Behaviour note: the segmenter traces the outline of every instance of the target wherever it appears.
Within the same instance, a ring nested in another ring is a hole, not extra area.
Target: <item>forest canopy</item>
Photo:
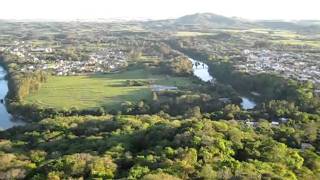
[[[1,133],[0,154],[2,165],[0,171],[0,178],[56,179],[76,178],[129,179],[231,179],[235,178],[246,179],[258,179],[262,178],[279,179],[316,179],[320,172],[319,156],[310,149],[306,149],[302,151],[275,140],[277,135],[290,127],[278,127],[266,126],[265,122],[260,122],[255,129],[241,122],[220,120],[214,121],[204,118],[179,119],[163,115],[143,115],[139,116],[125,115],[112,116],[108,115],[97,117],[93,116],[73,117],[63,117],[52,119],[45,119],[38,123],[31,124],[24,127],[18,127]]]

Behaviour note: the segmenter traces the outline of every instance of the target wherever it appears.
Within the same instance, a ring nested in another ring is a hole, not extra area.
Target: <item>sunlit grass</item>
[[[320,48],[320,41],[316,41],[300,40],[294,39],[290,39],[288,40],[275,40],[274,43],[284,44],[286,45],[290,45],[309,46],[317,48]]]
[[[180,32],[176,32],[175,36],[181,37],[196,36],[212,35],[214,34],[212,33],[197,32],[183,31],[178,31]]]
[[[127,101],[131,101],[135,102],[143,99],[148,100],[150,99],[152,94],[151,89],[147,86],[126,86],[126,80],[138,80],[151,81],[156,84],[167,85],[182,87],[187,87],[191,85],[191,79],[180,77],[170,77],[163,75],[154,75],[147,71],[141,70],[133,70],[115,74],[87,75],[89,76],[54,76],[49,79],[48,82],[43,84],[39,91],[28,96],[24,101],[28,103],[34,103],[46,107],[51,107],[61,109],[66,108],[66,109],[74,107],[81,109],[103,107],[110,109],[119,107],[122,102]]]

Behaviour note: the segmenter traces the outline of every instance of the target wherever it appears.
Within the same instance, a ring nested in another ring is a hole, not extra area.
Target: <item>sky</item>
[[[218,14],[230,17],[239,17],[249,19],[275,19],[290,20],[313,19],[320,19],[320,0],[1,0],[0,19],[40,19],[63,20],[86,19],[96,19],[100,18],[109,19],[119,18],[126,19],[159,19],[174,18],[189,14],[207,12]]]

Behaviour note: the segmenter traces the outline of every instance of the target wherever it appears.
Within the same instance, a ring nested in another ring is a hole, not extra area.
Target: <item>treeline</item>
[[[26,103],[20,102],[11,102],[8,107],[8,111],[13,113],[14,115],[23,117],[22,118],[22,119],[28,122],[36,122],[46,118],[64,117],[69,116],[77,116],[88,115],[99,116],[103,115],[107,113],[103,107],[98,108],[84,109],[71,108],[69,109],[60,109],[47,107],[43,107],[39,105],[35,104]],[[107,112],[110,113],[117,114],[117,111],[111,110]]]
[[[278,76],[270,74],[262,74],[252,75],[245,73],[235,71],[231,64],[227,62],[214,62],[209,64],[210,67],[209,72],[214,75],[217,79],[217,80],[223,83],[232,85],[233,88],[240,92],[248,94],[252,92],[256,92],[261,95],[254,97],[262,102],[266,101],[277,100],[285,100],[290,102],[294,102],[300,108],[304,111],[314,113],[319,112],[320,106],[320,99],[314,95],[314,85],[310,82],[299,82],[292,80],[288,80]]]
[[[46,82],[48,77],[48,74],[42,71],[36,71],[31,73],[27,73],[21,72],[15,68],[19,68],[17,66],[16,61],[19,61],[19,58],[12,55],[8,56],[0,55],[0,61],[2,66],[7,70],[8,74],[7,76],[8,80],[9,94],[8,92],[7,98],[9,98],[10,102],[18,102],[22,101],[25,97],[31,93],[36,91],[40,88],[41,84],[42,83]]]
[[[209,73],[213,75],[219,82],[226,85],[230,85],[237,91],[242,94],[252,96],[251,92],[257,92],[261,95],[253,97],[260,102],[264,102],[274,100],[285,100],[290,102],[294,102],[298,107],[305,111],[312,113],[316,113],[320,112],[320,101],[319,97],[314,96],[314,85],[310,82],[299,82],[292,80],[288,80],[276,75],[270,74],[264,74],[264,73],[253,75],[246,73],[236,71],[232,65],[229,60],[224,57],[212,56],[204,52],[199,52],[198,50],[185,48],[177,41],[173,40],[168,42],[173,48],[178,50],[184,53],[193,58],[203,61],[208,64],[209,68]]]
[[[228,103],[235,104],[240,104],[241,100],[236,92],[231,88],[222,84],[217,84],[214,86],[204,83],[203,84],[199,83],[195,90],[190,90],[184,91],[180,90],[156,92],[153,92],[151,100],[147,101],[133,102],[128,101],[121,104],[121,107],[117,114],[128,114],[132,115],[151,114],[155,114],[163,112],[173,116],[192,117],[196,116],[197,117],[203,116],[200,114],[206,114],[207,117],[218,117],[215,115],[219,114],[218,118],[226,118],[225,113],[219,111],[224,108]],[[229,97],[227,102],[220,101],[220,97]]]
[[[191,49],[188,47],[184,47],[183,42],[180,42],[176,40],[172,40],[165,42],[172,47],[172,48],[181,52],[189,56],[190,57],[200,61],[205,61],[210,59],[210,55],[206,54],[208,53],[197,52],[199,51],[195,49]]]
[[[157,180],[164,179],[203,179],[207,180],[218,179],[316,179],[320,176],[320,157],[312,147],[306,148],[302,142],[297,141],[295,149],[285,144],[304,137],[315,123],[305,123],[306,127],[300,128],[287,125],[273,127],[263,120],[254,127],[248,126],[240,121],[211,120],[206,118],[183,118],[171,117],[165,114],[151,116],[147,115],[135,116],[112,116],[108,115],[97,117],[89,116],[61,117],[53,119],[45,119],[38,123],[30,124],[24,127],[18,127],[0,133],[0,159],[1,163],[0,170],[0,179],[133,179]],[[315,137],[319,141],[320,137]]]
[[[29,73],[18,73],[14,72],[9,74],[10,81],[9,86],[10,92],[8,97],[13,100],[17,101],[21,101],[31,93],[35,92],[41,87],[41,83],[43,83],[47,81],[47,77],[48,75],[42,71],[35,71],[37,72]]]
[[[160,70],[161,72],[178,76],[184,76],[191,75],[193,71],[193,69],[192,62],[186,57],[182,56],[178,56],[168,61],[161,61],[160,64]]]

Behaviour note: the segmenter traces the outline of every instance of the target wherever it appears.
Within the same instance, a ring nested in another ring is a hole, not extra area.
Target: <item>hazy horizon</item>
[[[27,0],[5,0],[1,3],[3,8],[0,12],[0,19],[7,20],[74,20],[117,19],[124,19],[128,20],[141,19],[162,19],[175,18],[190,14],[201,13],[207,12],[221,15],[229,17],[237,17],[252,20],[320,20],[320,12],[316,8],[320,6],[320,2],[316,0],[297,0],[293,1],[285,0],[280,1],[274,0],[263,0],[259,1],[253,0],[243,0],[239,1],[229,0],[189,0],[181,1],[163,0],[159,1],[141,0],[131,1],[133,0],[110,0],[106,1],[92,0]]]

